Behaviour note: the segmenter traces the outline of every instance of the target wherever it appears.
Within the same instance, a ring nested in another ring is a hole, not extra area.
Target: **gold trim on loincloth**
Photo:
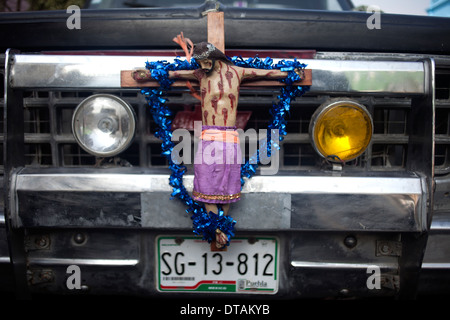
[[[199,198],[209,200],[220,200],[224,201],[227,200],[231,200],[240,198],[241,193],[240,192],[232,195],[208,195],[195,191],[193,191],[193,196]]]
[[[223,142],[239,144],[240,143],[239,139],[239,135],[238,131],[228,130],[207,129],[202,131],[200,139],[206,141],[219,141]]]

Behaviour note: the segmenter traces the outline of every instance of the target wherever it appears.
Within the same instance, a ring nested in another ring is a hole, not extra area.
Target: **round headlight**
[[[72,120],[72,127],[74,136],[81,147],[86,151],[98,157],[108,157],[116,155],[126,149],[132,141],[135,130],[135,118],[133,110],[130,105],[121,99],[113,95],[107,94],[99,94],[88,97],[79,104],[74,112]]]
[[[314,114],[310,123],[309,131],[313,146],[320,155],[332,161],[341,162],[349,161],[354,159],[361,155],[367,148],[371,140],[373,132],[373,124],[371,116],[365,107],[361,104],[352,100],[333,100],[333,101],[325,103],[318,108]]]

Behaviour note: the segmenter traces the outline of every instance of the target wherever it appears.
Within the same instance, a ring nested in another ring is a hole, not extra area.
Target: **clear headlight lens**
[[[118,154],[126,149],[130,144],[134,136],[135,128],[135,118],[133,110],[130,105],[123,100],[113,95],[107,94],[97,94],[89,97],[82,101],[77,107],[73,115],[72,122],[73,133],[80,146],[86,151],[98,157],[110,157]]]
[[[358,157],[366,150],[370,143],[373,132],[373,121],[367,109],[361,104],[352,100],[334,100],[320,106],[313,115],[310,125],[309,131],[313,146],[320,155],[332,161],[341,162],[349,161]]]

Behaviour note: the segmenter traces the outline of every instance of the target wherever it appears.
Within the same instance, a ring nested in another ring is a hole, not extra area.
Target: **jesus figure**
[[[241,190],[240,171],[242,159],[238,133],[235,127],[240,86],[243,81],[255,79],[281,79],[287,76],[287,72],[274,69],[269,70],[263,69],[246,68],[235,66],[226,56],[211,43],[202,42],[194,46],[192,57],[198,62],[201,68],[194,70],[169,71],[169,78],[175,79],[194,80],[198,81],[200,88],[202,119],[201,147],[199,147],[194,159],[194,178],[193,199],[203,203],[207,212],[213,212],[217,214],[220,205],[225,215],[229,213],[230,204],[240,200]],[[229,240],[228,236],[218,228],[216,234],[216,245],[219,249],[228,244]],[[138,70],[133,72],[132,77],[138,81],[151,79],[150,70]],[[205,154],[205,150],[210,150],[210,154]],[[207,161],[214,157],[214,162]]]

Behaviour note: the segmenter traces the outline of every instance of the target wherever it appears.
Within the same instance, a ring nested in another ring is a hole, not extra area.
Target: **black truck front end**
[[[276,174],[267,175],[264,166],[244,185],[241,201],[233,205],[231,214],[236,221],[236,235],[226,252],[216,252],[192,232],[192,221],[183,204],[172,198],[167,161],[161,154],[161,142],[154,134],[158,129],[140,89],[121,87],[121,71],[145,67],[145,61],[172,60],[183,53],[171,39],[181,31],[195,42],[206,40],[208,4],[192,8],[107,10],[81,10],[81,30],[66,28],[67,12],[4,14],[0,23],[4,82],[2,147],[4,155],[2,166],[4,212],[0,217],[0,285],[21,295],[48,293],[62,295],[121,295],[163,298],[231,297],[281,299],[308,298],[391,297],[414,298],[421,294],[448,293],[450,275],[450,181],[450,25],[447,18],[382,15],[381,29],[367,29],[368,13],[295,10],[238,9],[219,5],[218,11],[224,12],[226,54],[280,60],[297,58],[311,70],[312,82],[308,92],[291,103],[286,135],[281,144]],[[364,105],[373,121],[373,137],[363,155],[343,164],[319,156],[308,131],[316,109],[331,102],[351,100]],[[134,138],[129,147],[114,157],[99,157],[86,152],[73,134],[73,115],[78,105],[93,95],[114,95],[132,108],[135,122]],[[266,129],[272,102],[278,98],[280,87],[248,87],[240,91],[239,110],[249,116],[245,129]],[[168,94],[168,105],[174,113],[194,113],[198,102],[186,87],[174,87]],[[190,193],[193,183],[193,170],[188,164],[184,184]]]

